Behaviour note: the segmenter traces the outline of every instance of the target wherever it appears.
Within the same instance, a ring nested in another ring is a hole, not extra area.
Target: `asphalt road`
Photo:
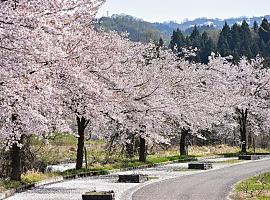
[[[132,196],[132,200],[225,200],[230,192],[234,184],[239,181],[258,174],[264,172],[270,171],[270,159],[265,160],[236,165],[216,170],[212,170],[204,173],[200,173],[162,181],[147,185],[140,189],[135,192]]]

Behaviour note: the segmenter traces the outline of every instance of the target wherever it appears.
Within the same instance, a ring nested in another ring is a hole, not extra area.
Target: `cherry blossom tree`
[[[58,126],[64,129],[66,128],[60,117],[63,112],[62,106],[55,97],[55,93],[58,95],[62,88],[54,87],[56,80],[59,76],[66,66],[62,65],[67,62],[69,54],[67,52],[72,50],[68,43],[63,43],[66,37],[73,34],[69,26],[75,19],[77,24],[86,19],[92,20],[98,8],[103,1],[60,1],[56,0],[46,1],[35,1],[25,0],[19,1],[7,0],[0,3],[1,14],[0,15],[0,24],[1,90],[1,134],[7,142],[7,146],[12,148],[12,159],[11,163],[12,167],[11,179],[16,180],[20,180],[20,150],[22,143],[22,136],[34,133],[40,135]]]
[[[208,66],[208,71],[210,75],[208,79],[212,81],[207,84],[213,86],[211,95],[215,97],[215,103],[221,110],[225,114],[229,115],[234,118],[238,126],[240,133],[242,152],[246,153],[247,137],[247,126],[250,125],[249,130],[255,134],[259,134],[267,130],[269,126],[264,126],[269,122],[269,118],[264,111],[269,109],[269,100],[267,97],[269,94],[269,87],[270,79],[269,70],[263,67],[262,60],[258,58],[254,60],[249,61],[243,57],[238,65],[233,65],[226,60],[226,58],[217,57],[212,59]]]

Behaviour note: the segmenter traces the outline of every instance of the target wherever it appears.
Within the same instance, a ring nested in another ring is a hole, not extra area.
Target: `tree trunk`
[[[89,124],[89,120],[87,120],[83,117],[79,118],[81,117],[77,116],[78,136],[79,135],[78,139],[77,150],[76,167],[77,170],[82,169],[83,165],[84,148],[84,144],[85,130],[88,124]]]
[[[256,153],[256,149],[255,138],[253,138],[253,143],[252,141],[253,145],[252,143],[253,148],[253,152]]]
[[[21,168],[21,151],[20,147],[18,147],[16,143],[14,144],[13,145],[11,151],[11,172],[10,179],[14,181],[21,181],[21,173],[22,175]]]
[[[187,147],[187,143],[186,140],[189,133],[189,130],[183,129],[182,128],[180,139],[180,155],[188,155]]]
[[[87,151],[86,147],[84,147],[85,159],[85,168],[88,169],[88,162],[87,155],[88,157],[87,152]]]
[[[248,109],[242,109],[238,111],[239,113],[239,121],[240,129],[240,133],[241,139],[240,137],[241,143],[241,153],[246,153],[247,151],[247,123]]]
[[[146,140],[144,138],[140,137],[140,141],[139,154],[139,161],[142,162],[146,162],[147,151],[146,144]]]
[[[125,147],[128,158],[133,158],[134,156],[134,137],[131,133],[131,135],[129,135],[127,139],[130,141],[128,142],[126,142]]]
[[[247,143],[248,141],[248,149],[251,149],[253,145],[252,144],[252,134],[253,133],[249,132],[248,137],[247,141],[248,139]]]

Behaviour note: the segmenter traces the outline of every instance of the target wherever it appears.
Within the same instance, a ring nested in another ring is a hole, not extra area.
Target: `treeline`
[[[189,36],[185,36],[179,29],[175,30],[172,35],[171,40],[169,47],[175,51],[180,52],[183,47],[193,46],[193,48],[197,47],[199,49],[196,56],[192,58],[195,62],[208,63],[208,56],[213,52],[217,52],[221,54],[221,56],[226,56],[233,55],[233,62],[238,62],[243,55],[249,59],[255,58],[258,54],[268,60],[270,56],[270,24],[267,19],[263,19],[262,23],[260,25],[255,21],[252,28],[250,27],[248,23],[244,20],[241,25],[235,23],[231,28],[226,22],[220,33],[216,42],[210,37],[206,31],[201,34],[197,26],[195,26],[192,32]]]

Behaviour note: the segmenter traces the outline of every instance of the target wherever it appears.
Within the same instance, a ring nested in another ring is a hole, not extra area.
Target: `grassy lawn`
[[[232,197],[233,200],[269,200],[270,198],[270,172],[268,172],[260,175],[241,182],[237,185],[233,194]]]
[[[120,151],[114,151],[109,157],[106,153],[106,145],[105,141],[101,140],[90,140],[86,142],[88,166],[88,170],[94,171],[101,170],[108,170],[132,167],[136,167],[141,166],[146,164],[150,165],[169,161],[173,161],[186,162],[196,160],[196,157],[219,156],[224,155],[228,157],[233,156],[238,156],[240,148],[236,147],[231,147],[226,145],[208,146],[201,146],[203,147],[195,146],[189,147],[189,156],[179,156],[179,151],[177,146],[167,150],[156,149],[154,152],[150,152],[150,155],[147,156],[147,163],[143,163],[139,162],[137,157],[130,159],[122,155]],[[32,138],[33,148],[37,153],[38,158],[46,164],[56,164],[70,162],[75,162],[76,159],[77,139],[75,136],[68,134],[57,134],[49,139],[49,145],[44,144],[36,138]],[[229,164],[240,162],[241,161],[225,161]],[[263,151],[258,149],[259,152],[266,153],[270,151]]]
[[[33,150],[37,153],[38,158],[46,164],[56,164],[70,162],[74,162],[76,159],[77,139],[75,136],[68,134],[57,134],[49,139],[49,145],[46,145],[41,141],[36,138],[32,138],[32,146]],[[108,157],[106,153],[106,145],[105,141],[101,140],[87,140],[85,144],[87,151],[87,157],[89,165],[104,165],[108,163],[118,163],[118,165],[124,165],[123,162],[127,162],[127,159],[122,155],[120,151],[112,152],[112,155]],[[214,155],[229,157],[238,156],[240,149],[237,147],[232,147],[225,145],[218,145],[214,146],[193,146],[189,147],[189,154],[192,157],[199,157],[216,156]],[[155,152],[150,152],[148,159],[149,163],[157,163],[175,160],[183,158],[176,157],[180,154],[177,146],[167,150],[155,150]],[[256,149],[256,153],[270,153],[269,150]],[[132,164],[128,163],[126,165],[127,168],[131,165],[136,165],[135,161],[131,161]]]
[[[34,171],[30,171],[22,175],[21,180],[22,178],[21,182],[17,181],[4,180],[0,180],[0,193],[5,191],[6,190],[15,188],[19,187],[23,185],[33,184],[41,181],[47,179],[53,178],[57,176],[57,174],[51,173],[42,173]]]
[[[31,139],[32,147],[33,151],[37,153],[37,157],[46,164],[51,164],[49,165],[55,164],[71,162],[74,162],[76,159],[77,142],[77,138],[74,135],[66,134],[58,134],[53,137],[49,138],[49,143],[50,144],[46,145],[41,141],[38,138],[34,137]],[[84,142],[87,148],[88,161],[92,162],[100,162],[105,160],[106,154],[105,149],[105,142],[101,140],[92,140]]]
[[[198,157],[200,157],[215,156],[220,155],[228,153],[238,153],[240,150],[241,149],[237,147],[233,147],[225,145],[217,145],[215,146],[194,146],[189,148],[189,153],[190,155],[194,155]]]

